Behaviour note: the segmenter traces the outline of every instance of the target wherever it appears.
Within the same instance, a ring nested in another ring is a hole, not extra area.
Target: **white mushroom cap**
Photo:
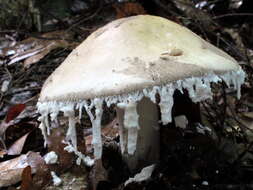
[[[157,106],[147,106],[146,96],[155,104],[155,94],[161,95],[159,104],[163,125],[172,121],[171,112],[173,104],[173,95],[176,88],[183,93],[182,88],[186,89],[193,102],[198,102],[212,97],[210,83],[224,80],[228,86],[233,85],[238,92],[240,98],[240,86],[244,82],[245,74],[235,60],[227,54],[204,40],[186,28],[161,17],[146,15],[141,15],[120,19],[112,22],[92,33],[83,43],[79,45],[53,73],[47,80],[43,86],[37,107],[40,113],[41,129],[46,141],[50,131],[49,114],[52,121],[61,110],[69,119],[69,126],[66,137],[66,141],[71,141],[67,148],[79,156],[78,164],[81,160],[90,164],[90,159],[80,154],[77,150],[77,144],[75,126],[76,121],[75,110],[79,108],[79,117],[81,116],[83,106],[88,114],[92,123],[94,154],[96,160],[102,157],[102,144],[100,124],[103,111],[102,107],[104,101],[109,106],[115,103],[124,113],[120,120],[122,125],[121,146],[122,153],[127,147],[127,152],[132,155],[135,153],[138,139],[138,130],[154,127],[158,125],[157,117],[152,118],[153,123],[149,121],[150,117],[144,114],[146,112],[155,114]],[[95,107],[95,115],[91,110]],[[145,134],[153,134],[147,130]],[[148,127],[139,125],[151,125]],[[153,142],[146,137],[147,141]],[[90,104],[86,101],[90,99]],[[140,149],[143,149],[141,144]]]
[[[140,15],[116,20],[106,25],[90,35],[87,39],[76,48],[45,82],[38,102],[53,101],[76,101],[86,99],[92,99],[96,97],[103,97],[128,93],[132,91],[139,90],[157,85],[162,85],[182,79],[194,76],[204,76],[208,74],[222,74],[229,71],[239,71],[240,67],[234,59],[226,53],[210,44],[188,29],[164,18],[147,15]]]

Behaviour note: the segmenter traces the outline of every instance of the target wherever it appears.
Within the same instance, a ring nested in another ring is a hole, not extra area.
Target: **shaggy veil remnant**
[[[241,86],[244,82],[245,74],[242,70],[237,71],[233,71],[220,75],[211,74],[201,77],[193,77],[184,79],[171,83],[160,86],[155,86],[149,89],[144,89],[141,91],[136,91],[132,93],[92,99],[89,105],[86,100],[81,100],[77,102],[60,102],[54,101],[38,103],[37,105],[39,112],[43,115],[40,117],[41,123],[40,128],[41,128],[46,142],[47,137],[50,133],[50,126],[48,120],[48,115],[57,115],[61,110],[69,119],[69,129],[67,132],[67,136],[76,150],[76,133],[74,127],[74,110],[81,112],[83,106],[84,107],[89,116],[92,123],[93,130],[93,138],[92,142],[94,146],[94,151],[95,159],[101,158],[102,150],[102,145],[100,123],[103,111],[102,106],[104,101],[108,107],[113,104],[117,105],[125,110],[125,119],[124,124],[128,131],[127,150],[129,154],[134,154],[138,133],[138,115],[136,109],[136,103],[146,96],[155,102],[154,94],[158,93],[161,98],[159,105],[161,110],[163,124],[166,124],[171,121],[171,111],[173,104],[173,95],[175,90],[177,89],[182,92],[183,88],[187,90],[193,102],[198,102],[212,97],[210,85],[212,82],[216,83],[224,80],[228,86],[233,86],[237,91],[238,98],[240,98],[240,90]],[[95,108],[95,117],[91,112],[91,108]],[[123,145],[125,142],[121,142]]]

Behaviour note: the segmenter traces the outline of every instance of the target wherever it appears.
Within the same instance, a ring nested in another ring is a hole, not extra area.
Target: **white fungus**
[[[204,181],[203,180],[202,185],[207,186],[209,185],[208,181]]]
[[[44,156],[44,159],[47,165],[48,164],[56,164],[58,160],[58,155],[53,151],[52,151],[48,153]]]
[[[172,121],[172,119],[171,112],[174,101],[173,96],[175,88],[174,87],[172,84],[168,84],[170,85],[163,86],[158,90],[159,92],[160,98],[160,102],[159,104],[161,112],[161,116],[163,124],[165,125]]]
[[[154,163],[153,165],[148,166],[142,169],[140,173],[136,174],[133,178],[129,178],[124,184],[126,186],[131,183],[134,182],[141,182],[146,180],[150,178],[155,168],[155,167]]]
[[[175,122],[175,126],[183,129],[187,129],[186,128],[189,122],[188,121],[188,120],[185,115],[180,115],[175,117],[174,118]]]
[[[139,127],[138,120],[139,117],[137,111],[137,107],[136,109],[137,103],[135,102],[131,102],[127,103],[118,103],[117,106],[125,111],[124,118],[124,127],[126,131],[127,129],[127,151],[130,155],[134,154],[136,147],[138,135],[138,131]],[[123,135],[124,137],[124,134]],[[124,142],[124,139],[123,140]]]
[[[77,148],[77,140],[76,136],[75,121],[75,115],[74,104],[71,104],[71,102],[68,106],[64,106],[62,110],[60,110],[64,112],[64,116],[68,117],[69,126],[67,132],[66,136],[66,140],[71,141],[72,145],[76,148]]]
[[[78,156],[77,161],[76,159],[76,164],[79,165],[81,164],[81,161],[83,161],[85,165],[90,167],[91,166],[94,164],[94,160],[92,159],[88,156],[86,156],[84,155],[75,148],[69,143],[68,142],[63,142],[63,143],[68,145],[63,149],[70,153],[74,152],[73,153],[77,156]]]
[[[1,92],[6,92],[8,89],[10,82],[9,80],[4,80],[6,81],[3,81],[1,88]]]
[[[152,164],[160,158],[149,155],[159,155],[159,142],[160,134],[153,128],[159,128],[159,111],[157,103],[161,112],[161,121],[164,125],[172,121],[173,96],[175,91],[188,92],[189,96],[194,103],[212,98],[211,83],[225,82],[228,87],[234,87],[237,91],[237,97],[240,98],[240,87],[244,82],[245,74],[235,59],[206,41],[186,28],[164,18],[148,15],[140,15],[113,21],[93,33],[71,53],[59,67],[48,78],[43,86],[38,103],[38,109],[41,115],[40,119],[42,132],[46,143],[51,128],[49,120],[56,122],[57,115],[61,112],[69,119],[69,125],[66,137],[67,145],[65,149],[78,155],[77,163],[81,164],[82,159],[86,164],[90,164],[86,156],[81,154],[77,149],[76,128],[76,118],[81,119],[82,111],[86,110],[92,124],[94,159],[100,159],[102,155],[101,120],[103,112],[103,105],[115,106],[120,125],[120,144],[123,157],[129,166],[137,164],[138,160],[147,159]]]
[[[38,121],[42,121],[41,122],[39,125],[39,128],[42,132],[42,134],[44,138],[44,146],[45,148],[48,143],[48,141],[46,131],[46,126],[45,126],[43,121],[41,120],[42,118],[43,117],[39,117],[38,120]]]
[[[49,172],[51,173],[52,181],[53,179],[53,184],[54,186],[58,186],[62,184],[62,182],[61,178],[58,177],[54,171]]]
[[[88,104],[86,103],[84,104],[87,112],[90,118],[92,125],[92,134],[93,134],[92,138],[92,142],[94,149],[94,153],[95,159],[100,159],[102,155],[102,144],[101,131],[101,127],[100,122],[101,124],[101,119],[103,111],[102,107],[103,101],[103,100],[96,98],[92,101],[92,106],[88,106]],[[93,107],[94,105],[95,111],[95,118],[93,115],[91,111],[91,110]]]
[[[136,109],[136,103],[145,96],[150,98],[153,101],[155,101],[155,94],[158,93],[161,100],[159,104],[161,111],[163,124],[166,124],[171,121],[171,111],[173,104],[173,94],[176,89],[180,90],[182,93],[182,87],[188,91],[189,95],[193,102],[198,102],[212,97],[210,85],[212,82],[216,83],[224,79],[227,85],[232,86],[237,90],[238,98],[240,97],[240,90],[241,86],[244,82],[245,74],[242,70],[237,71],[233,71],[220,75],[211,74],[201,77],[191,77],[161,86],[155,86],[150,89],[145,89],[127,94],[113,96],[109,96],[104,98],[94,98],[89,105],[86,101],[71,103],[60,103],[55,101],[39,103],[37,104],[39,112],[43,115],[39,118],[41,122],[40,126],[46,143],[47,135],[50,135],[50,128],[48,118],[49,114],[57,115],[60,110],[69,118],[69,129],[67,133],[67,140],[70,140],[76,150],[76,136],[74,114],[74,108],[76,108],[80,113],[83,105],[88,114],[92,123],[93,133],[93,138],[92,143],[94,147],[95,160],[101,158],[102,152],[102,145],[100,124],[103,110],[102,105],[104,101],[109,106],[117,103],[118,107],[124,108],[125,112],[124,121],[125,129],[127,129],[127,142],[122,142],[122,144],[126,143],[128,153],[133,154],[135,150],[138,132],[138,115]],[[95,118],[93,115],[91,110],[95,108]],[[124,136],[120,139],[124,141]]]

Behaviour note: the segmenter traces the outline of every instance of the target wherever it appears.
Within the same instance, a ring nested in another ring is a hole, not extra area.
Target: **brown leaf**
[[[32,173],[36,173],[39,167],[40,169],[41,165],[45,165],[45,163],[43,159],[38,153],[32,152],[28,152],[27,154],[21,155],[19,157],[6,161],[0,163],[0,188],[12,185],[20,181],[21,179],[22,173],[25,167],[26,167],[29,165],[31,166],[32,172]]]
[[[28,57],[24,62],[24,67],[28,68],[30,65],[37,62],[44,57],[52,50],[57,48],[62,47],[62,48],[70,46],[70,44],[68,45],[69,44],[65,41],[61,40],[50,40],[52,41],[47,41],[42,44],[43,48],[40,48],[40,51],[32,56]],[[35,49],[33,49],[33,51],[38,51]]]
[[[48,47],[44,48],[38,53],[32,56],[31,56],[25,60],[23,65],[24,65],[25,68],[27,68],[32,64],[37,62],[47,55],[49,52],[55,48],[55,46],[46,46]]]
[[[26,105],[24,104],[19,104],[12,106],[8,111],[6,115],[5,120],[0,123],[0,137],[1,143],[4,143],[4,136],[5,132],[8,128],[9,127],[14,124],[14,119],[25,109]],[[5,147],[5,144],[4,145]]]
[[[92,189],[95,190],[97,189],[97,184],[98,186],[99,181],[107,181],[108,179],[108,174],[107,172],[103,166],[102,161],[103,160],[99,159],[95,161],[94,167],[93,167],[89,177],[90,177],[92,183],[91,186],[92,184]]]
[[[32,190],[34,189],[33,186],[32,174],[31,170],[31,166],[26,166],[28,167],[25,167],[22,173],[22,178],[21,189],[19,190]]]
[[[13,106],[8,110],[7,115],[5,119],[6,124],[7,123],[12,120],[14,119],[25,109],[26,105],[24,104],[18,104]]]
[[[74,155],[70,153],[63,149],[65,148],[66,144],[62,143],[65,139],[65,133],[63,129],[64,128],[59,127],[54,129],[53,129],[51,134],[48,138],[48,152],[53,151],[58,155],[60,155],[58,159],[58,164],[56,165],[52,165],[54,164],[49,165],[49,168],[54,171],[58,173],[60,173],[65,170],[71,167],[73,167],[72,166],[74,159]]]
[[[124,3],[119,3],[121,4],[117,3],[112,6],[116,9],[116,16],[117,18],[121,18],[130,16],[142,14],[146,14],[146,12],[142,6],[138,3],[131,2],[128,2]]]
[[[21,152],[23,148],[25,142],[27,138],[30,133],[30,132],[24,135],[16,141],[9,147],[7,151],[8,153],[8,155],[19,155]]]
[[[9,127],[13,124],[9,122],[10,123],[6,123],[5,121],[2,121],[0,125],[0,141],[1,145],[3,145],[5,149],[5,144],[3,143],[5,143],[4,141],[5,137],[4,139],[5,135],[5,132],[8,128]]]
[[[71,38],[70,34],[64,31],[56,31],[52,32],[46,33],[36,38],[37,37],[31,37],[22,41],[18,42],[14,47],[9,48],[5,48],[2,50],[3,54],[3,56],[9,56],[11,55],[9,64],[7,65],[10,65],[20,61],[25,60],[24,65],[25,67],[29,67],[32,64],[39,61],[41,59],[46,55],[52,50],[56,48],[62,47],[63,48],[69,48],[71,49],[77,45],[76,43],[70,42],[66,40]]]
[[[108,124],[104,126],[102,126],[102,132],[101,130],[102,135],[104,135],[106,137],[112,138],[116,137],[116,136],[118,133],[118,120],[115,118],[113,121]],[[92,135],[89,135],[85,137],[85,140],[87,152],[91,152],[93,146],[92,145]]]
[[[102,126],[102,134],[107,137],[113,138],[117,135],[119,131],[118,130],[118,120],[115,118],[114,120],[105,126]]]
[[[243,116],[247,117],[249,119],[253,120],[253,112],[246,112],[242,114],[244,115]]]
[[[7,154],[7,151],[3,149],[0,149],[0,158],[5,157],[3,156]]]

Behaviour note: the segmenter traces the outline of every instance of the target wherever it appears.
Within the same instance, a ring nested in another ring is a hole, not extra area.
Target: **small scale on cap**
[[[41,92],[38,104],[38,108],[41,115],[41,128],[46,140],[46,135],[50,133],[50,127],[48,119],[48,114],[53,121],[55,119],[59,111],[64,112],[65,116],[69,117],[69,128],[66,139],[71,141],[72,145],[76,148],[75,129],[75,110],[78,108],[81,115],[82,108],[85,108],[91,120],[93,128],[93,141],[95,158],[100,158],[102,150],[100,124],[102,113],[102,105],[104,101],[109,107],[112,103],[125,110],[125,118],[124,125],[128,132],[128,149],[128,153],[134,153],[138,128],[138,116],[136,108],[139,101],[147,96],[152,102],[156,103],[155,97],[156,93],[160,95],[160,100],[159,104],[161,112],[162,121],[165,125],[172,120],[171,115],[171,111],[173,104],[173,95],[176,88],[183,93],[182,89],[186,89],[193,102],[198,102],[212,97],[210,83],[224,80],[228,86],[233,85],[238,92],[238,97],[240,97],[240,86],[244,82],[245,74],[235,60],[230,56],[221,50],[210,44],[188,29],[164,18],[147,15],[140,15],[113,21],[93,33],[70,54],[66,59],[52,74],[46,81]],[[91,108],[95,108],[95,116],[91,113]],[[124,148],[122,141],[121,148]]]

